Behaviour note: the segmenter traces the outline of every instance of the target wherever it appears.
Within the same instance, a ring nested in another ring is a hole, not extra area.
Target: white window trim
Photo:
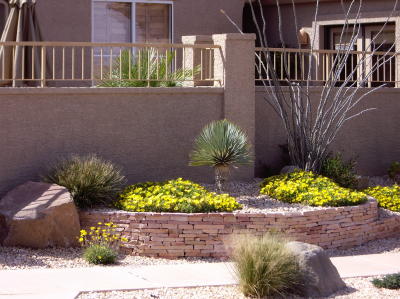
[[[166,4],[171,5],[171,12],[169,24],[170,40],[173,44],[174,38],[174,1],[168,0],[160,0],[156,1],[150,0],[92,0],[91,3],[91,39],[94,43],[94,15],[93,2],[124,2],[132,4],[131,15],[131,32],[132,36],[131,37],[132,43],[136,43],[136,28],[135,24],[136,20],[136,3],[141,3]],[[5,0],[0,0],[0,3],[4,1]]]

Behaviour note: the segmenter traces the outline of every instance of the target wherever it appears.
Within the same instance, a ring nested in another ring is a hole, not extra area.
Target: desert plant
[[[84,156],[72,156],[71,158],[62,160],[54,167],[50,171],[48,175],[44,177],[44,181],[66,187],[71,194],[76,205],[81,208],[92,207],[96,205],[109,205],[116,199],[117,195],[122,189],[125,183],[125,178],[122,174],[120,169],[111,162],[103,160],[95,155],[92,154]]]
[[[161,51],[155,48],[147,48],[136,51],[133,55],[131,50],[123,50],[120,55],[115,58],[112,68],[111,73],[106,75],[106,79],[99,84],[100,87],[168,87],[181,86],[184,81],[193,79],[193,77],[201,71],[198,65],[193,69],[186,69],[184,70],[180,68],[173,70],[173,64],[175,56],[174,52],[170,50],[166,51]]]
[[[128,240],[116,232],[116,225],[111,222],[106,223],[98,222],[97,227],[92,227],[88,230],[83,229],[80,232],[79,242],[84,249],[83,257],[90,263],[95,264],[112,264],[116,262],[118,256],[118,252],[121,242],[127,242]]]
[[[378,288],[395,289],[400,289],[400,273],[396,273],[398,274],[392,274],[384,276],[382,279],[374,279],[372,282],[374,286]]]
[[[227,194],[217,194],[208,191],[203,187],[193,182],[177,178],[179,179],[162,182],[150,182],[132,185],[126,188],[120,195],[120,199],[116,205],[119,209],[135,212],[181,212],[185,213],[204,212],[231,212],[235,210],[241,209],[242,206],[232,197]]]
[[[300,56],[307,62],[299,68],[304,75],[304,81],[299,82],[290,70],[290,55],[286,55],[286,44],[284,38],[283,27],[287,31],[292,25],[293,33],[297,35],[301,28],[296,9],[296,1],[292,1],[289,5],[284,4],[285,9],[281,8],[281,1],[276,0],[277,16],[279,25],[276,34],[280,39],[284,53],[282,57],[283,61],[281,70],[275,67],[276,56],[267,35],[268,19],[264,12],[262,0],[247,0],[249,5],[261,50],[256,53],[256,69],[257,77],[267,79],[261,81],[264,87],[265,99],[279,117],[286,133],[291,163],[307,171],[319,172],[323,161],[328,157],[330,147],[344,126],[350,121],[374,108],[364,108],[360,104],[368,95],[385,86],[385,82],[369,89],[363,89],[372,80],[377,71],[389,62],[395,60],[397,54],[394,53],[396,43],[387,49],[375,61],[370,59],[377,51],[381,51],[380,47],[373,47],[382,36],[385,28],[397,11],[398,0],[393,1],[393,9],[385,18],[370,45],[365,50],[368,54],[359,55],[355,65],[350,71],[346,72],[349,59],[354,55],[353,50],[363,26],[361,21],[363,0],[340,1],[340,5],[343,11],[343,22],[339,43],[347,46],[336,48],[332,66],[326,74],[325,80],[321,82],[322,90],[316,102],[312,101],[311,87],[315,84],[313,74],[318,68],[321,60],[316,51],[319,47],[317,22],[320,16],[320,0],[316,0],[310,37],[310,49]],[[288,23],[283,20],[282,11],[286,11],[290,4],[293,15],[293,21]],[[243,34],[241,28],[226,13],[222,11],[239,32]],[[359,75],[358,70],[367,64],[369,71]],[[296,47],[302,49],[299,37]]]
[[[396,161],[391,164],[389,169],[388,172],[389,177],[393,180],[395,180],[395,181],[400,179],[400,162],[398,162]]]
[[[239,284],[242,291],[245,296],[260,298],[271,298],[275,296],[284,296],[291,293],[299,293],[302,288],[302,273],[300,264],[296,257],[286,246],[286,242],[283,238],[276,234],[269,233],[261,237],[246,234],[244,235],[236,235],[229,245],[232,246],[232,257],[235,271],[239,280]]]
[[[363,191],[367,194],[373,197],[377,200],[380,207],[396,212],[400,212],[400,186],[396,184],[394,184],[396,185],[383,187],[383,186],[372,187],[365,190]]]
[[[336,155],[331,155],[323,162],[320,174],[329,178],[336,182],[339,186],[346,188],[357,189],[358,182],[355,171],[356,161],[353,159],[345,161],[341,153],[337,153]]]
[[[92,264],[97,264],[95,265],[101,264],[105,265],[110,264],[115,264],[118,256],[117,252],[113,249],[107,246],[103,245],[95,244],[97,245],[92,245],[86,248],[85,248],[83,256],[86,261]]]
[[[210,123],[204,127],[201,133],[195,140],[194,149],[190,155],[190,166],[210,166],[214,168],[215,174],[215,181],[219,192],[221,192],[229,174],[230,168],[232,166],[247,164],[252,163],[252,155],[250,146],[246,134],[236,125],[226,120],[219,120]]]
[[[331,206],[335,207],[342,206],[351,206],[361,204],[366,202],[367,198],[366,194],[341,187],[330,179],[322,176],[317,175],[311,172],[299,171],[291,173],[266,178],[262,183],[260,193],[268,195],[283,202],[304,204],[312,206]]]

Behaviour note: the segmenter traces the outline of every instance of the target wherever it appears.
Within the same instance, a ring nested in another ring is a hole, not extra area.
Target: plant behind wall
[[[162,51],[156,48],[147,48],[143,49],[137,49],[135,53],[130,50],[121,51],[121,55],[116,58],[110,73],[107,78],[100,83],[99,87],[169,87],[182,86],[183,82],[190,80],[200,72],[200,66],[197,66],[193,69],[184,69],[180,68],[174,69],[175,52],[170,50]]]

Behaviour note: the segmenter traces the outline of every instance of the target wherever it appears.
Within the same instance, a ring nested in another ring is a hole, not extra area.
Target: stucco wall
[[[395,0],[364,0],[362,6],[360,18],[371,19],[371,22],[376,22],[375,18],[387,18],[394,7]],[[280,46],[280,41],[278,27],[278,14],[275,1],[271,1],[265,0],[264,12],[268,30],[267,34],[270,45],[276,47]],[[334,23],[337,21],[342,21],[337,24],[342,26],[345,14],[339,0],[329,2],[320,2],[320,4],[317,21],[330,22]],[[285,20],[294,20],[292,4],[287,2],[281,5],[281,13],[284,24],[282,27],[284,40],[288,47],[297,47],[297,34],[294,22],[289,23],[285,23]],[[315,15],[315,1],[296,1],[296,8],[298,28],[307,27],[312,27]],[[323,32],[321,32],[321,41],[315,40],[315,48],[319,47],[323,48]],[[356,1],[352,9],[353,15],[357,12],[359,1]],[[346,12],[350,1],[345,1]],[[369,21],[363,20],[362,23]],[[396,12],[394,16],[399,15]],[[308,3],[300,3],[302,2],[310,2]],[[283,3],[286,1],[280,1]],[[379,22],[383,22],[381,19]]]
[[[376,109],[347,122],[332,147],[332,151],[342,151],[347,158],[356,158],[358,163],[358,169],[361,174],[370,175],[381,175],[386,174],[391,162],[400,160],[400,140],[399,136],[400,128],[400,107],[399,103],[400,93],[400,89],[387,89],[380,90],[366,97],[360,104],[358,111],[367,108],[376,108]],[[268,173],[268,168],[272,168],[273,171],[277,171],[283,166],[282,153],[278,145],[286,144],[285,134],[280,120],[264,98],[264,93],[263,88],[259,87],[256,90],[256,174],[262,176]],[[315,105],[318,100],[321,90],[318,86],[311,88],[311,98]]]
[[[207,34],[238,32],[220,11],[222,8],[240,27],[242,23],[242,13],[245,0],[174,0],[174,42],[180,43],[182,35]],[[82,41],[86,42],[91,41],[91,6],[92,0],[39,0],[37,6],[37,10],[45,41]]]
[[[149,180],[160,180],[182,176],[203,181],[212,179],[212,169],[188,166],[188,155],[192,147],[194,139],[204,125],[211,121],[222,117],[222,107],[223,91],[219,88],[150,88],[125,89],[77,88],[21,89],[1,88],[0,93],[0,163],[1,167],[0,178],[0,194],[28,180],[38,179],[40,174],[46,174],[46,168],[57,159],[65,157],[72,153],[82,154],[95,153],[122,166],[130,182]]]

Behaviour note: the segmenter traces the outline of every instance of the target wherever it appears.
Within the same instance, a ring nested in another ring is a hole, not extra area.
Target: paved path
[[[207,264],[191,264],[165,265],[138,267],[133,266],[125,267],[102,267],[59,269],[13,270],[0,270],[0,298],[53,299],[71,299],[78,295],[80,291],[120,290],[150,288],[171,287],[184,287],[222,285],[236,284],[231,263],[211,263]],[[331,258],[343,278],[362,276],[368,276],[400,272],[400,254],[379,254],[359,256]]]

